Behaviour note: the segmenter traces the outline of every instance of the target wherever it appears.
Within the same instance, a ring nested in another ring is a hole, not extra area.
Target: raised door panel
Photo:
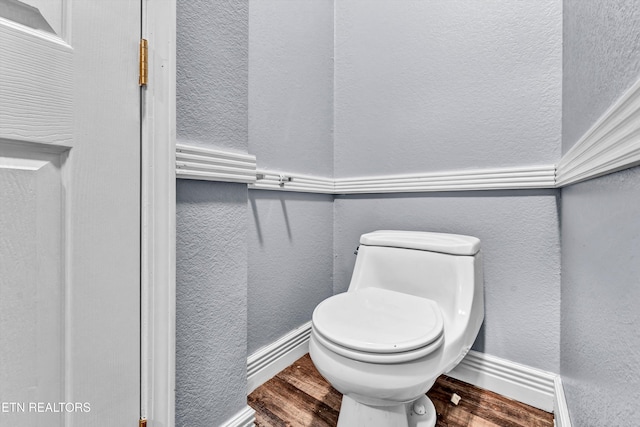
[[[65,402],[65,294],[64,261],[64,194],[61,177],[61,154],[17,150],[0,142],[0,272],[0,367],[0,401],[4,402],[0,422],[1,426],[63,426],[62,412],[46,414],[38,411],[37,402]]]
[[[73,48],[62,38],[50,31],[38,28],[41,22],[47,22],[36,8],[27,9],[25,4],[14,0],[0,0],[0,106],[0,139],[70,146],[72,142],[73,116]],[[58,13],[62,19],[66,3],[59,2]],[[18,2],[26,7],[15,11],[11,6]],[[8,17],[16,19],[12,21]]]

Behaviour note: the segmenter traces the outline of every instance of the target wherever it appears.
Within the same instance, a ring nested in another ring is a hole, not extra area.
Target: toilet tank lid
[[[360,238],[360,244],[370,246],[381,246],[414,249],[456,255],[475,255],[480,249],[480,240],[476,237],[461,235],[444,233],[413,231],[389,230],[380,230],[364,234]]]

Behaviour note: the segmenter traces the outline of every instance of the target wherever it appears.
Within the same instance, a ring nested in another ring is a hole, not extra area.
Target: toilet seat
[[[364,352],[355,350],[341,346],[332,342],[314,330],[312,330],[312,335],[318,342],[331,351],[347,358],[358,361],[379,364],[396,364],[413,361],[432,353],[440,347],[445,339],[443,334],[434,342],[424,347],[412,351],[395,353],[376,353]]]
[[[318,341],[336,353],[355,360],[376,363],[399,363],[417,359],[430,353],[440,347],[444,339],[443,331],[444,323],[439,307],[433,300],[379,288],[366,288],[337,295],[326,300],[319,304],[314,311],[312,319],[313,331]]]

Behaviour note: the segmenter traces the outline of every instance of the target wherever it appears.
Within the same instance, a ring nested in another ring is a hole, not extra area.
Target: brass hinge
[[[145,427],[147,426],[147,422],[146,418],[141,418],[139,421],[139,427]]]
[[[139,86],[146,86],[148,82],[148,41],[145,39],[141,39],[139,47]]]

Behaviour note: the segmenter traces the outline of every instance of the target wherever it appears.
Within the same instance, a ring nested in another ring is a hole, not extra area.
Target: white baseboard
[[[252,408],[247,405],[247,406],[222,425],[221,427],[253,427],[255,423],[255,412]]]
[[[465,382],[555,414],[556,427],[571,427],[565,398],[560,377],[552,373],[471,350],[460,363],[446,375]],[[248,394],[267,381],[308,352],[308,344],[312,322],[308,322],[271,344],[257,351],[248,358]]]
[[[482,388],[549,412],[554,411],[554,382],[556,375],[551,373],[472,350],[467,355],[455,368],[446,375]]]
[[[308,345],[311,328],[311,322],[309,321],[272,343],[260,349],[248,357],[247,364],[247,374],[248,394],[286,368],[308,352]]]
[[[543,410],[554,413],[554,423],[556,427],[571,427],[570,419],[561,379],[559,375],[475,351],[470,351],[460,364],[447,374],[449,376]]]
[[[563,387],[562,382],[560,376],[556,376],[554,383],[555,396],[554,403],[554,419],[556,427],[571,427],[571,423],[569,415],[568,407],[566,401]]]

